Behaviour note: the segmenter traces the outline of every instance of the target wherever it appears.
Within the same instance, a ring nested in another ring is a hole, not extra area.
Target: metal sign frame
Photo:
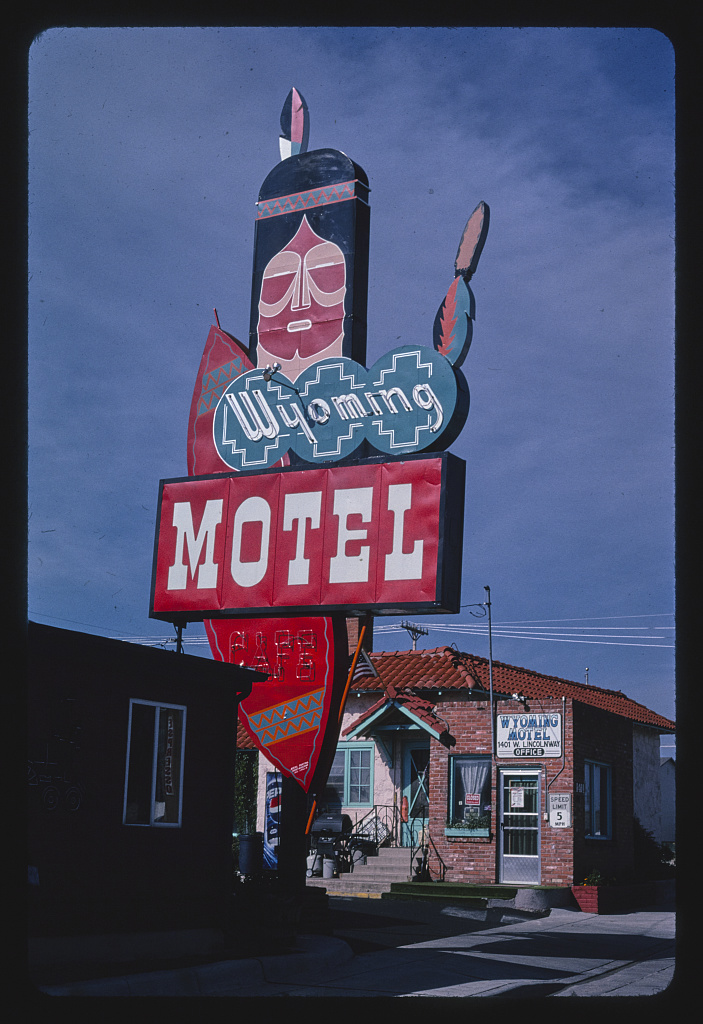
[[[393,461],[377,459],[306,469],[294,466],[262,471],[161,480],[153,562],[150,616],[176,623],[248,616],[344,613],[348,615],[453,612],[459,611],[462,565],[465,462],[445,452]]]

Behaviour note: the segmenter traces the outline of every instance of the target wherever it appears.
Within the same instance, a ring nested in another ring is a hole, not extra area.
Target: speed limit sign
[[[571,827],[571,793],[563,794],[549,794],[549,823],[550,827],[559,828]]]

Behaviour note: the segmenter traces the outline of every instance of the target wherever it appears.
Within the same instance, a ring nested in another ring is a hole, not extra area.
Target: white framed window
[[[612,769],[609,765],[592,761],[586,761],[584,765],[585,799],[585,831],[586,837],[605,839],[612,839]]]
[[[145,700],[130,699],[123,813],[123,824],[137,826],[180,827],[181,823],[186,710],[185,706],[167,705]]]
[[[373,779],[374,745],[370,743],[351,742],[338,744],[324,793],[323,804],[332,810],[342,807],[373,807]]]

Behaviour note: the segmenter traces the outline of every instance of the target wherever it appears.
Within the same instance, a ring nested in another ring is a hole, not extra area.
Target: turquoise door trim
[[[426,826],[429,803],[429,760],[430,748],[429,739],[425,740],[418,735],[404,738],[402,745],[401,760],[401,796],[408,799],[408,822],[401,821],[401,846],[419,846],[423,826]]]

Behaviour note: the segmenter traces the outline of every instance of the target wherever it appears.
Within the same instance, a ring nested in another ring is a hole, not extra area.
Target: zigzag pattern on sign
[[[288,718],[294,717],[322,707],[323,689],[318,689],[296,697],[292,698],[277,705],[274,705],[248,716],[253,728],[258,728],[264,725]]]
[[[209,411],[216,406],[225,389],[234,378],[244,372],[242,361],[234,360],[204,375],[198,409],[198,415]]]
[[[282,723],[278,723],[273,727],[269,727],[256,732],[260,742],[264,747],[269,747],[276,743],[318,728],[321,717],[320,712],[316,711],[308,716],[302,716],[298,719],[289,719]]]
[[[323,690],[319,689],[302,695],[248,716],[249,724],[263,745],[267,745],[316,728],[320,722],[323,699]]]
[[[309,209],[322,205],[354,199],[354,181],[347,182],[267,200],[257,202],[257,219],[262,219],[296,211]]]

